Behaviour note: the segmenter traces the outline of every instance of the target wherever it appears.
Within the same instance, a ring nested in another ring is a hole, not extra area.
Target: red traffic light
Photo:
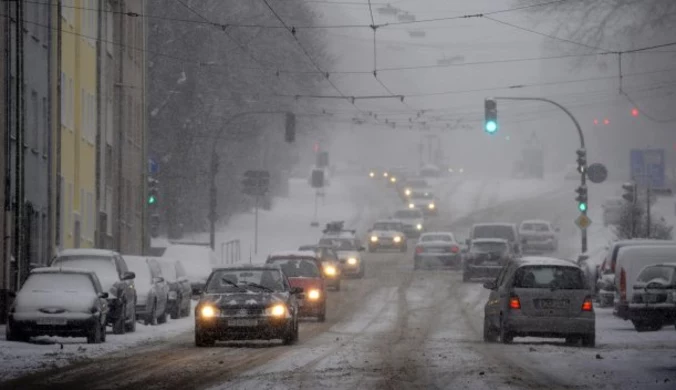
[[[598,125],[599,124],[599,120],[598,119],[594,119],[593,123],[595,124],[593,125]]]
[[[638,117],[639,115],[639,110],[637,108],[633,108],[631,111],[631,115],[635,117]]]
[[[313,148],[313,149],[315,153],[319,152],[319,147],[320,149],[319,142],[315,142]]]
[[[609,125],[610,123],[609,119],[605,118],[607,119],[604,119],[603,123],[605,124],[603,125]]]

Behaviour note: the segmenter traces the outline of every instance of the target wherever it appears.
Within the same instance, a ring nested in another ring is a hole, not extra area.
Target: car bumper
[[[519,315],[517,316],[508,316],[505,322],[506,329],[518,336],[523,337],[559,337],[571,335],[595,333],[595,318],[590,318],[578,317],[574,318],[560,317],[538,317]]]
[[[622,305],[623,309],[621,313],[623,319],[634,320],[646,320],[668,324],[676,322],[676,305],[664,303],[658,304],[633,304]]]
[[[231,318],[219,317],[206,319],[198,318],[195,323],[195,331],[214,339],[219,340],[230,340],[253,339],[266,340],[282,338],[287,329],[292,325],[292,318],[269,318],[265,317],[247,318]],[[256,326],[232,326],[228,324],[233,320],[256,320]]]
[[[406,240],[402,239],[400,242],[396,243],[393,241],[387,241],[370,242],[369,244],[369,248],[374,249],[400,249],[406,245]]]
[[[326,299],[314,300],[304,299],[299,307],[299,316],[303,317],[312,316],[316,316],[325,311]]]
[[[460,267],[461,263],[461,256],[458,254],[450,254],[446,255],[436,254],[415,254],[414,260],[417,264],[425,266],[431,266],[456,267],[454,268]]]
[[[343,276],[352,276],[357,275],[360,273],[362,266],[363,266],[361,261],[357,262],[357,264],[351,265],[349,263],[348,265],[346,261],[342,264],[342,269],[341,271]]]
[[[82,315],[65,317],[65,323],[55,324],[42,324],[38,318],[29,318],[16,314],[9,317],[8,322],[10,328],[18,331],[27,336],[37,336],[41,335],[56,336],[67,336],[74,337],[85,336],[99,320],[98,316],[90,315],[83,313]]]

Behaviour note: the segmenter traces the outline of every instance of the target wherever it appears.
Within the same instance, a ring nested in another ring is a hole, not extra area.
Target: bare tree
[[[646,213],[647,209],[644,202],[640,202],[636,204],[626,203],[623,207],[620,221],[617,227],[616,231],[618,239],[647,238],[656,239],[671,240],[672,236],[673,226],[669,226],[666,222],[664,218],[657,218],[653,214],[651,217],[650,232],[648,232]]]

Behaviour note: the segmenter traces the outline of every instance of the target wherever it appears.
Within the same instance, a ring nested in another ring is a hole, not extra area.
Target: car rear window
[[[484,242],[478,241],[480,242],[472,242],[472,252],[503,252],[507,250],[507,244],[504,242]]]
[[[669,282],[671,281],[674,273],[674,267],[664,266],[650,266],[641,271],[636,281],[648,283],[652,280],[657,279],[663,279]]]
[[[539,223],[524,223],[521,227],[522,230],[540,232],[548,232],[549,228],[547,224]]]
[[[22,288],[23,291],[29,291],[33,293],[81,294],[95,294],[94,284],[89,276],[85,274],[67,273],[36,273],[29,276]]]
[[[581,270],[573,267],[544,265],[536,265],[532,266],[525,266],[518,269],[515,273],[513,287],[520,288],[559,289],[585,289],[584,279]]]
[[[495,225],[483,225],[479,226],[475,226],[472,233],[472,238],[498,238],[505,239],[509,241],[515,241],[516,239],[514,231],[511,226]]]
[[[300,277],[317,278],[321,276],[319,268],[314,260],[283,258],[272,258],[267,262],[280,265],[282,270],[287,277]]]

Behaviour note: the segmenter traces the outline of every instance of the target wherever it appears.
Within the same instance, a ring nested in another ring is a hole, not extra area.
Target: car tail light
[[[509,305],[510,309],[516,310],[520,310],[521,308],[520,301],[518,296],[511,296],[509,301]]]
[[[423,253],[424,250],[423,247],[419,246],[417,246],[415,250],[417,254]]]
[[[450,251],[453,253],[457,253],[459,251],[459,247],[454,245],[450,247]]]
[[[622,302],[626,302],[626,297],[627,299],[626,292],[627,284],[626,277],[626,273],[624,269],[625,268],[621,268],[619,286],[620,299]]]
[[[586,297],[582,305],[581,310],[584,311],[590,312],[593,311],[593,303],[591,298],[590,297]]]

